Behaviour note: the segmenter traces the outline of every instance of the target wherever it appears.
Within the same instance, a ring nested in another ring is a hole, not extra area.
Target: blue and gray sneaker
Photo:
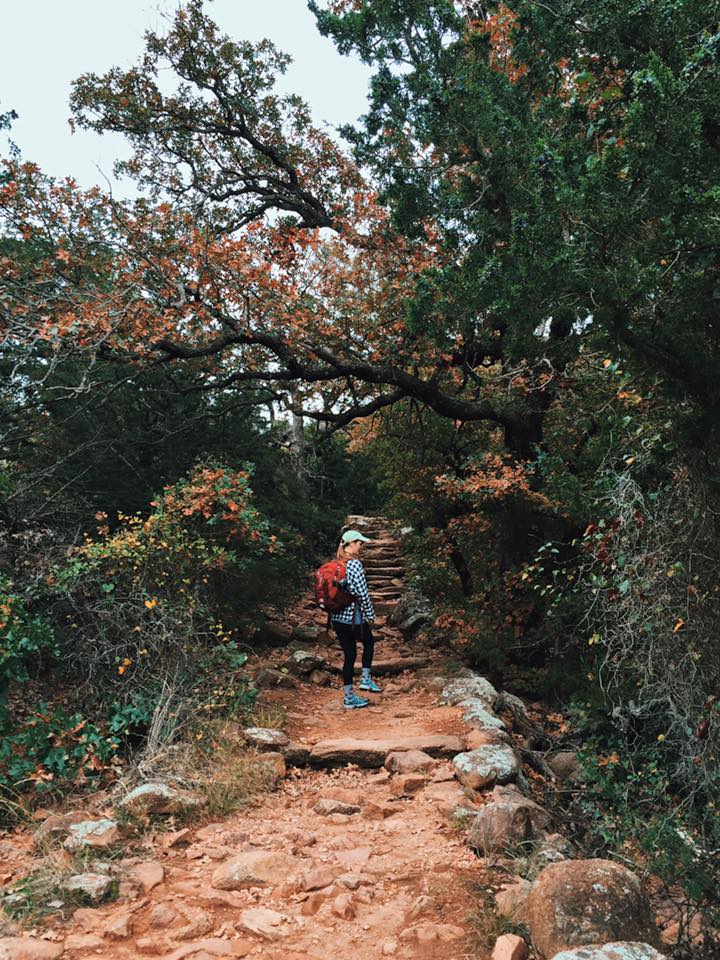
[[[371,678],[362,678],[359,683],[359,689],[362,690],[371,692],[378,693],[382,692],[381,687]]]
[[[353,691],[349,694],[345,694],[343,700],[343,706],[348,709],[354,709],[369,706],[369,700],[357,696]]]

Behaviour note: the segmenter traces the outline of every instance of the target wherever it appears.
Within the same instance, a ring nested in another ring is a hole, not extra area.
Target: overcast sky
[[[100,171],[111,179],[113,160],[129,154],[121,136],[78,131],[73,136],[68,125],[70,82],[87,71],[102,72],[113,66],[130,67],[142,51],[144,30],[162,28],[161,10],[172,11],[178,5],[170,0],[18,0],[4,5],[2,37],[0,41],[0,114],[13,108],[19,115],[11,133],[24,158],[36,162],[50,175],[75,177],[82,186],[105,182]],[[333,125],[355,120],[365,109],[369,71],[357,60],[339,56],[330,40],[320,37],[304,0],[217,0],[206,7],[223,31],[234,38],[256,40],[267,37],[295,59],[282,83],[283,89],[300,94],[310,104],[315,120]],[[115,193],[126,193],[121,184],[114,184]]]

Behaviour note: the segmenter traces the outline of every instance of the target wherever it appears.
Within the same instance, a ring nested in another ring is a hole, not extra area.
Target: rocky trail
[[[510,848],[532,849],[535,875],[548,865],[577,864],[566,841],[552,830],[549,815],[529,797],[517,749],[522,736],[511,728],[523,720],[523,706],[514,697],[504,701],[485,679],[465,671],[453,679],[445,674],[440,653],[415,648],[411,638],[423,611],[398,607],[405,591],[400,540],[382,519],[352,517],[349,522],[372,537],[363,558],[378,616],[375,672],[384,688],[366,709],[344,710],[337,671],[341,658],[314,603],[301,601],[289,620],[268,627],[278,646],[254,667],[267,710],[285,715],[284,729],[250,728],[239,734],[277,770],[278,786],[246,809],[213,823],[200,814],[183,828],[151,833],[118,848],[119,811],[168,813],[192,799],[152,783],[133,792],[109,811],[50,817],[38,830],[57,837],[60,852],[84,844],[91,854],[84,872],[75,880],[90,905],[48,916],[45,925],[0,938],[0,958],[7,960],[125,960],[145,956],[171,960],[250,956],[271,960],[373,960],[384,957],[460,960],[488,957],[495,939],[494,960],[525,960],[529,949],[524,938],[510,933],[513,910],[531,929],[536,956],[552,956],[573,944],[573,925],[542,916],[547,898],[517,874]],[[638,952],[616,954],[624,960],[647,960],[659,956],[648,943],[657,943],[655,927],[639,884],[628,893],[628,870],[611,863],[604,874],[578,880],[575,895],[583,905],[601,885],[606,932],[588,940],[586,916],[580,942],[638,941]],[[27,867],[34,840],[30,831],[16,832],[0,841],[0,875],[8,885]],[[490,902],[491,926],[478,934],[476,926]],[[110,902],[102,901],[111,886],[118,896]]]

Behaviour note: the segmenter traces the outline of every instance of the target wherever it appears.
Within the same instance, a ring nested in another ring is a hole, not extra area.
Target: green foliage
[[[26,721],[14,723],[6,728],[0,741],[0,786],[6,789],[27,792],[29,787],[39,794],[63,790],[72,782],[103,770],[116,753],[119,742],[79,713],[69,714],[61,710],[54,710],[48,703],[40,703]]]
[[[31,664],[37,669],[43,657],[50,658],[58,656],[58,650],[52,629],[43,619],[29,614],[23,599],[13,590],[12,583],[6,578],[0,576],[0,698],[4,698],[9,683],[22,683],[30,679],[29,669]]]

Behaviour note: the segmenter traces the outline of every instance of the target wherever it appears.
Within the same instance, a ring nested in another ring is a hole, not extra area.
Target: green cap
[[[366,543],[371,542],[369,538],[365,537],[363,534],[356,530],[347,530],[342,536],[342,543],[347,544],[357,541],[365,542]]]

